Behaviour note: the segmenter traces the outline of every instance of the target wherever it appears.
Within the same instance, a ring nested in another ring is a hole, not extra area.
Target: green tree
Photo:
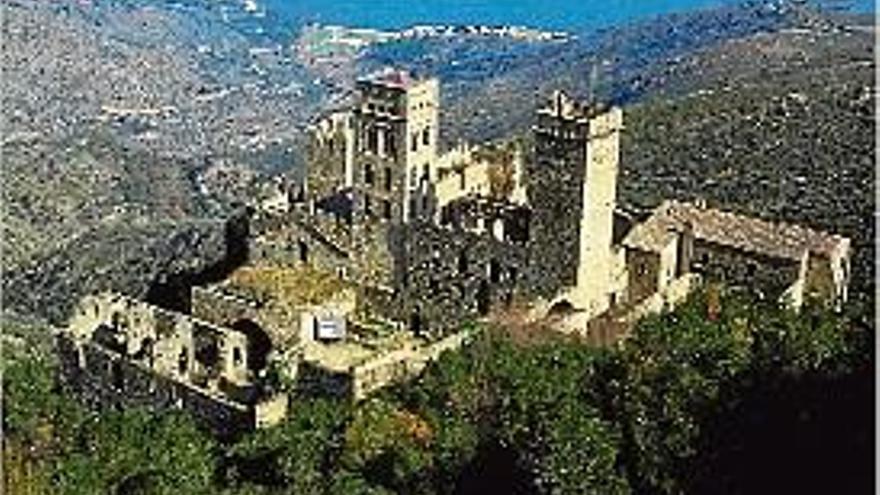
[[[260,485],[275,488],[283,488],[290,493],[303,494],[323,494],[328,484],[327,475],[338,462],[338,457],[343,445],[344,426],[350,413],[348,406],[338,401],[322,399],[302,399],[295,403],[289,417],[279,425],[256,431],[233,446],[228,453],[229,465],[226,475],[227,482],[237,486]]]
[[[624,493],[628,491],[626,481],[616,470],[619,437],[610,424],[600,418],[599,409],[591,403],[592,397],[583,390],[588,377],[595,372],[595,361],[602,352],[572,343],[547,344],[535,347],[521,347],[500,333],[482,331],[470,345],[458,352],[448,353],[430,367],[416,386],[403,393],[406,401],[417,406],[435,427],[435,482],[439,492],[450,491],[463,468],[477,457],[480,450],[496,445],[512,451],[517,465],[511,467],[530,474],[533,484],[546,493]]]
[[[3,347],[3,439],[4,487],[11,493],[49,493],[51,484],[52,464],[58,456],[62,456],[74,445],[76,428],[86,416],[86,412],[72,400],[59,393],[55,379],[55,362],[38,352],[25,351],[14,353]]]
[[[612,425],[601,418],[599,408],[583,390],[596,370],[598,351],[576,343],[558,343],[523,349],[509,343],[498,346],[499,352],[492,364],[497,397],[498,436],[503,443],[514,447],[521,466],[532,473],[535,484],[543,493],[629,493],[629,488],[625,478],[616,471],[619,437]]]
[[[612,420],[619,423],[624,435],[624,460],[634,487],[639,491],[658,493],[681,493],[683,480],[691,470],[691,464],[695,458],[703,419],[721,409],[722,390],[735,383],[750,361],[751,337],[748,308],[732,298],[723,300],[720,316],[709,319],[704,294],[698,293],[676,311],[642,320],[622,351],[617,369],[609,375],[615,378],[610,400],[611,410],[606,412]]]
[[[56,382],[56,370],[54,361],[42,356],[29,354],[14,356],[8,355],[4,350],[3,377],[3,431],[8,435],[15,435],[21,440],[33,445],[41,443],[46,444],[50,437],[54,438],[56,447],[64,447],[76,426],[85,414],[84,410],[67,397],[59,393]]]
[[[848,319],[832,312],[820,305],[808,305],[798,313],[786,310],[765,310],[755,324],[757,328],[754,332],[754,366],[756,370],[765,373],[776,373],[799,374],[818,371],[829,373],[844,373],[864,361],[865,353],[863,342],[857,341],[866,335],[866,331],[857,329]]]
[[[328,495],[391,495],[395,492],[388,490],[383,487],[374,485],[364,478],[361,473],[344,470],[336,472],[327,491]]]
[[[345,449],[341,461],[346,469],[362,472],[380,485],[396,491],[410,493],[424,493],[432,489],[430,475],[434,468],[434,460],[430,446],[433,441],[434,431],[430,424],[421,416],[382,399],[373,399],[360,404],[345,432]]]
[[[134,409],[121,412],[106,413],[96,421],[82,423],[77,447],[57,461],[52,481],[58,493],[68,494],[91,493],[140,493],[163,494],[179,493],[183,486],[190,493],[210,493],[214,464],[214,443],[208,436],[197,428],[189,417],[180,413],[155,415],[143,410]]]

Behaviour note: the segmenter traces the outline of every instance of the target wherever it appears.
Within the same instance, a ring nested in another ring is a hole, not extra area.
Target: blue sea
[[[565,30],[599,28],[644,19],[663,14],[738,3],[734,0],[483,0],[257,0],[278,15],[301,22],[314,22],[381,29],[398,29],[418,24],[458,24],[519,25],[552,30]],[[873,12],[874,0],[837,0],[837,4],[849,6],[858,11]]]

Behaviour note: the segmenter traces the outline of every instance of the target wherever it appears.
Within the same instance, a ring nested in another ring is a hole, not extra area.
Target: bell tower
[[[386,70],[358,81],[359,101],[354,111],[353,125],[354,133],[353,189],[356,221],[403,223],[415,217],[426,207],[429,185],[434,179],[437,150],[439,118],[439,93],[437,79],[417,79],[408,73],[394,70]]]

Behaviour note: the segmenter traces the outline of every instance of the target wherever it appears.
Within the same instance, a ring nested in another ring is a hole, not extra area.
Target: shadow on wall
[[[165,309],[188,314],[191,313],[191,287],[200,286],[219,282],[227,278],[237,269],[246,263],[249,258],[248,242],[250,233],[250,221],[254,210],[247,208],[232,216],[225,224],[225,252],[223,258],[201,270],[188,272],[183,272],[162,276],[151,284],[146,297],[147,302]]]

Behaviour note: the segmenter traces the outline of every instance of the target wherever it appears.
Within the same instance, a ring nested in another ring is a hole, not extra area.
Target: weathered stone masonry
[[[715,210],[704,205],[667,201],[639,220],[616,209],[616,194],[622,110],[575,102],[558,91],[536,116],[534,151],[494,144],[475,146],[463,143],[446,153],[438,153],[438,82],[395,71],[385,71],[357,82],[359,98],[349,111],[334,112],[314,125],[306,181],[286,191],[274,186],[271,197],[254,205],[254,216],[230,223],[227,259],[203,273],[157,283],[150,305],[111,293],[85,298],[57,340],[64,385],[95,407],[184,408],[224,437],[280,421],[288,411],[289,392],[341,395],[358,400],[387,384],[411,378],[444,351],[460,346],[468,337],[467,322],[487,318],[517,302],[526,302],[531,320],[603,345],[617,341],[640,316],[675,306],[702,280],[717,280],[798,307],[811,298],[839,307],[848,296],[850,242],[846,238],[792,225],[773,223]],[[320,296],[296,296],[300,283],[325,284]],[[295,389],[279,390],[277,381],[283,376]]]

